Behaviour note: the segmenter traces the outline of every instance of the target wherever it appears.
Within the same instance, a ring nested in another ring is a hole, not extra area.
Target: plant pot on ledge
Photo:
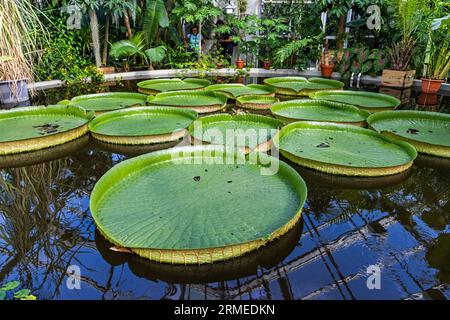
[[[244,60],[243,60],[240,58],[239,57],[236,61],[236,68],[239,69],[243,69],[245,67],[245,63]]]
[[[414,82],[415,70],[402,71],[396,70],[384,69],[382,75],[381,86],[397,88],[407,88],[412,87]]]
[[[333,70],[335,65],[333,64],[322,64],[320,65],[321,73],[322,77],[329,78],[331,78]]]
[[[272,65],[272,61],[268,59],[265,59],[263,62],[263,68],[266,70],[270,70],[270,69]]]
[[[421,85],[421,89],[423,93],[428,93],[437,94],[439,91],[442,83],[444,83],[444,80],[422,78]]]

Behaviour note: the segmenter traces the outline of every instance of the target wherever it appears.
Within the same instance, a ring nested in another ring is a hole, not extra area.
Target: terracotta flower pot
[[[243,69],[245,66],[245,62],[241,59],[237,59],[236,62],[236,68],[239,69]]]
[[[433,105],[437,105],[438,103],[438,97],[436,93],[426,93],[422,92],[417,98],[416,103],[417,101],[417,104],[425,106]]]
[[[422,92],[427,93],[438,93],[440,89],[442,83],[444,83],[444,80],[440,80],[428,79],[422,78],[421,85]]]
[[[269,70],[271,68],[272,62],[273,61],[268,60],[264,60],[263,63],[263,67],[264,69]]]
[[[331,78],[334,67],[334,64],[326,65],[322,64],[320,65],[322,77]]]

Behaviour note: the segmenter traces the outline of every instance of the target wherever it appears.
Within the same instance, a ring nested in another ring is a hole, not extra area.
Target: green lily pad
[[[109,92],[107,93],[103,93],[84,95],[74,97],[70,100],[70,104],[81,107],[89,111],[92,111],[98,113],[106,112],[135,106],[144,106],[146,103],[147,95],[138,93],[124,92]]]
[[[332,101],[340,103],[344,103],[353,105],[361,109],[366,110],[373,113],[397,108],[401,104],[400,100],[394,97],[388,95],[377,93],[372,92],[356,91],[321,91],[314,93],[311,97],[315,99],[323,100]]]
[[[302,100],[295,100],[280,102],[272,105],[271,110],[272,114],[276,117],[287,122],[293,122],[303,120],[325,122],[346,123],[364,126],[366,122],[365,122],[370,113],[364,110],[361,110],[351,105],[322,100],[310,100],[304,99]]]
[[[371,130],[350,125],[314,122],[294,122],[282,128],[273,141],[275,145],[285,157],[303,166],[327,173],[358,176],[381,176],[399,173],[409,169],[417,155],[415,148],[408,143],[391,139]]]
[[[20,286],[20,282],[18,281],[12,281],[7,283],[1,287],[0,288],[1,291],[10,291],[15,289]]]
[[[385,135],[406,141],[414,145],[419,152],[436,156],[450,158],[450,115],[441,113],[434,112],[416,111],[401,110],[397,111],[387,111],[374,114],[368,118],[368,122],[371,127]]]
[[[10,154],[37,150],[46,148],[61,144],[77,138],[87,133],[88,129],[87,123],[93,118],[93,114],[79,107],[62,105],[52,105],[54,106],[22,107],[0,112],[0,126],[2,129],[0,133],[0,154]]]
[[[240,108],[255,110],[265,110],[270,109],[270,108],[274,103],[279,102],[279,99],[275,97],[263,95],[243,95],[245,96],[238,97],[236,100],[236,106]]]
[[[198,90],[202,89],[207,86],[210,85],[210,81],[205,79],[191,78],[181,79],[175,78],[170,79],[154,79],[142,81],[137,83],[138,91],[147,94],[156,94],[162,92],[176,91],[185,90]]]
[[[98,139],[105,142],[123,144],[143,144],[160,143],[178,140],[186,133],[186,129],[197,117],[197,113],[192,110],[169,107],[141,107],[125,109],[106,113],[97,117],[89,123],[89,128],[94,138]]]
[[[114,245],[129,249],[136,254],[154,261],[179,264],[198,264],[230,259],[254,250],[288,232],[300,218],[306,195],[306,186],[300,176],[287,164],[264,154],[255,154],[247,159],[240,152],[224,152],[224,147],[212,146],[178,148],[150,153],[121,162],[108,171],[96,184],[90,198],[90,210],[100,232]],[[160,187],[163,180],[165,187]]]
[[[272,78],[268,78],[264,80],[265,84],[275,87],[277,94],[283,95],[294,96],[306,96],[318,91],[325,90],[339,90],[344,87],[344,83],[336,80],[321,78],[314,77],[307,79],[303,77],[274,77]]]
[[[278,130],[284,124],[280,121],[272,118],[259,115],[249,115],[251,114],[242,115],[216,114],[218,115],[206,116],[198,119],[191,124],[188,129],[191,135],[196,141],[209,143],[219,145],[225,145],[231,148],[235,146],[240,147],[242,151],[247,153],[254,150],[265,151],[269,150],[271,146],[271,140]]]
[[[235,99],[242,96],[249,95],[263,95],[274,96],[275,92],[275,89],[265,85],[256,84],[252,84],[246,85],[235,83],[228,84],[217,84],[211,85],[205,88],[205,90],[210,91],[217,91],[222,93],[226,95],[231,99]]]
[[[155,96],[148,96],[148,104],[154,106],[169,106],[190,109],[198,112],[199,113],[206,113],[218,111],[223,109],[226,107],[227,97],[221,93],[205,91],[176,91],[172,92],[159,93]]]

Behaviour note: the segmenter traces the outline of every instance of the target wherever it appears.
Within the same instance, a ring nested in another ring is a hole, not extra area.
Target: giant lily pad
[[[167,92],[158,94],[155,96],[149,96],[148,100],[148,104],[154,106],[169,106],[190,109],[198,112],[199,113],[206,113],[215,112],[224,109],[227,103],[227,97],[221,93],[204,91],[175,91],[173,92]]]
[[[303,77],[275,77],[271,78],[264,79],[265,84],[272,86],[276,88],[276,93],[279,95],[296,97],[297,96],[307,96],[318,91],[327,90],[339,90],[344,87],[344,83],[336,80],[322,78],[318,78],[314,77],[307,79]]]
[[[371,127],[385,135],[406,141],[414,145],[419,152],[435,156],[450,158],[450,115],[436,112],[412,111],[403,110],[401,111],[386,111],[371,115],[368,119],[368,122]]]
[[[241,115],[217,114],[200,118],[193,122],[188,128],[194,143],[200,143],[204,142],[219,145],[225,145],[231,148],[237,147],[242,151],[246,153],[253,151],[268,151],[271,147],[271,140],[278,130],[284,124],[280,121],[272,118],[259,115],[249,115],[251,114]]]
[[[274,116],[286,122],[293,122],[302,120],[306,120],[324,122],[330,122],[352,124],[360,126],[365,126],[366,120],[370,113],[364,110],[361,110],[351,105],[345,104],[322,100],[295,100],[280,102],[275,104],[271,107],[271,111]]]
[[[197,116],[196,112],[192,110],[169,107],[142,107],[138,108],[132,108],[105,113],[97,117],[89,124],[89,128],[94,138],[105,142],[119,144],[148,144],[161,143],[180,140],[186,133],[186,129]]]
[[[391,139],[371,130],[350,125],[314,122],[294,122],[282,128],[273,140],[274,144],[286,158],[303,166],[327,173],[354,176],[379,176],[395,174],[407,170],[412,164],[417,155],[415,148],[408,143]]]
[[[174,91],[187,90],[200,90],[209,85],[210,85],[210,81],[205,79],[191,78],[181,79],[175,78],[170,79],[154,79],[142,81],[137,83],[138,91],[147,94],[153,95],[162,92]]]
[[[54,105],[46,107],[41,106],[37,107],[22,107],[0,112],[0,152],[1,155],[32,151],[46,148],[62,144],[80,137],[88,132],[88,122],[93,117],[92,113],[87,112],[83,109],[75,106]]]
[[[401,101],[394,97],[388,95],[377,93],[372,92],[356,91],[323,91],[314,93],[311,97],[315,99],[331,101],[342,103],[350,104],[373,113],[376,112],[394,109],[400,105]]]
[[[230,83],[228,84],[217,84],[211,85],[205,88],[205,90],[210,91],[217,91],[227,95],[227,97],[231,99],[235,99],[242,96],[249,95],[260,95],[275,96],[275,89],[269,86],[257,84],[252,84],[246,85],[235,83]]]
[[[129,107],[142,106],[146,104],[147,95],[137,93],[123,92],[110,92],[106,93],[102,93],[85,95],[77,96],[71,99],[69,104],[81,107],[89,111],[93,111],[97,114]]]
[[[306,196],[306,187],[301,177],[288,164],[263,154],[254,154],[253,161],[245,158],[241,152],[224,152],[224,148],[215,146],[175,148],[147,154],[121,162],[108,171],[96,184],[90,198],[90,209],[99,231],[116,246],[126,248],[139,255],[154,261],[177,264],[198,264],[230,259],[257,249],[289,231],[299,221]],[[264,175],[260,173],[263,169],[267,170]],[[164,181],[163,188],[160,181]]]
[[[245,96],[238,97],[236,100],[236,106],[240,108],[255,110],[269,110],[273,103],[279,102],[278,98],[272,97],[273,96],[259,95],[243,95]]]

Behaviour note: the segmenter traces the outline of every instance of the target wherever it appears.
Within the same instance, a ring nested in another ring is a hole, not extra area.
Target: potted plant
[[[237,70],[238,69],[243,69],[245,67],[245,63],[243,59],[240,57],[238,57],[235,62]]]
[[[388,51],[391,63],[391,69],[384,69],[382,75],[381,84],[382,86],[402,88],[407,88],[412,86],[414,81],[415,70],[409,70],[409,68],[414,51],[415,41],[410,37],[406,37],[399,42],[393,45]]]
[[[425,64],[425,71],[421,83],[422,92],[427,93],[436,93],[440,90],[441,84],[445,82],[448,76],[450,69],[450,51],[448,47],[448,43],[446,43],[440,50],[436,49],[433,50]]]
[[[333,62],[333,57],[328,49],[327,43],[324,47],[324,52],[323,50],[320,62],[321,76],[327,78],[331,78],[333,70],[335,65]]]

